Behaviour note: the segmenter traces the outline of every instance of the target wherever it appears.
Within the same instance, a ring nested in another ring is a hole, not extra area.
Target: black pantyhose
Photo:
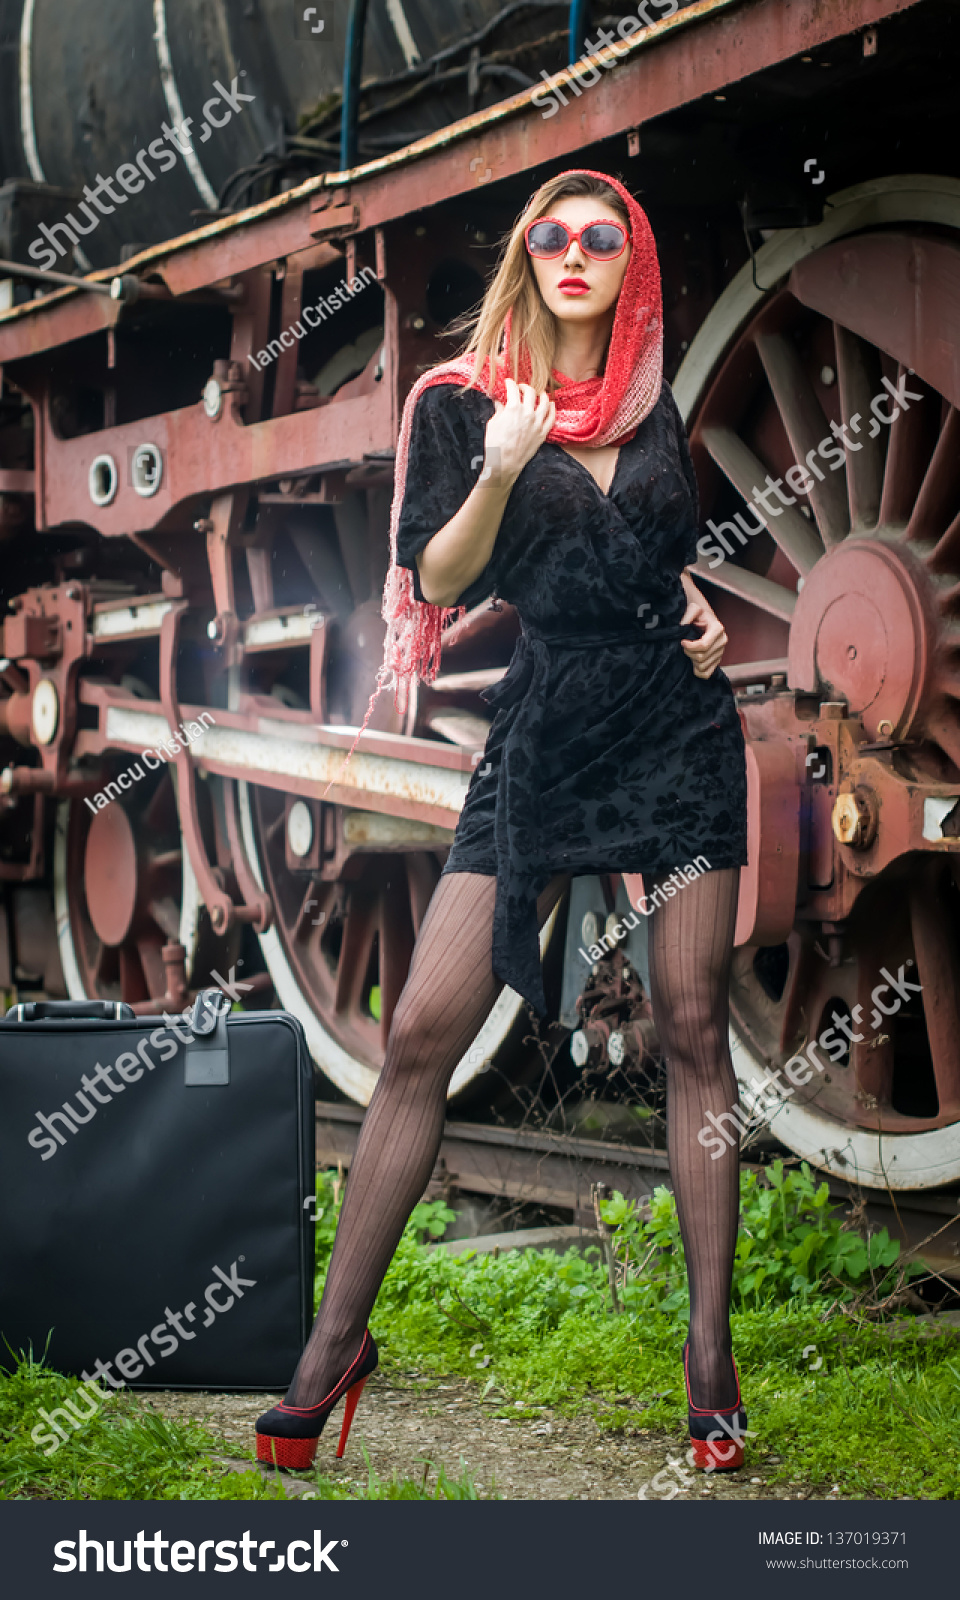
[[[649,951],[654,1018],[667,1068],[667,1143],[690,1287],[690,1380],[693,1403],[698,1407],[724,1409],[736,1404],[737,1388],[731,1361],[729,1298],[739,1213],[739,1147],[726,1144],[717,1159],[699,1142],[699,1131],[710,1128],[706,1114],[720,1115],[737,1107],[739,1093],[729,1049],[728,998],[740,868],[707,871],[656,911],[651,919]]]
[[[478,874],[452,873],[442,877],[421,928],[407,982],[395,1013],[383,1069],[366,1116],[345,1193],[336,1241],[317,1318],[286,1399],[295,1406],[313,1406],[335,1385],[358,1351],[371,1310],[406,1221],[427,1185],[440,1146],[450,1077],[490,1011],[500,987],[490,968],[495,879]],[[738,1157],[735,1149],[714,1163],[696,1138],[707,1110],[728,1111],[736,1102],[736,1087],[726,1039],[727,987],[738,869],[703,874],[651,917],[651,948],[655,949],[660,993],[657,1018],[669,1063],[670,1161],[677,1192],[691,1286],[691,1376],[696,1404],[723,1407],[734,1403],[728,1321],[729,1287],[737,1221]],[[558,879],[540,898],[541,921],[564,887]]]

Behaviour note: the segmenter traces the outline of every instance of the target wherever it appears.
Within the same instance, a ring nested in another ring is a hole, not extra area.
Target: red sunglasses
[[[528,254],[538,259],[554,259],[566,254],[572,242],[576,242],[587,257],[602,261],[613,260],[622,255],[630,239],[628,232],[621,224],[607,220],[598,220],[587,224],[578,231],[573,231],[558,219],[548,217],[537,219],[526,226],[524,237]]]

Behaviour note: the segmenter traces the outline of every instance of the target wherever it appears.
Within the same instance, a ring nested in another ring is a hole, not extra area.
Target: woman
[[[401,430],[384,614],[389,624],[382,684],[391,672],[402,702],[411,679],[436,675],[442,624],[493,592],[517,607],[524,630],[507,675],[486,697],[497,713],[465,801],[450,856],[421,928],[351,1172],[318,1318],[285,1401],[257,1421],[259,1459],[308,1467],[327,1414],[346,1393],[341,1452],[363,1383],[378,1361],[366,1322],[408,1216],[425,1188],[439,1150],[449,1078],[506,983],[544,1013],[537,929],[570,873],[643,872],[647,889],[704,854],[711,869],[661,896],[649,924],[652,1003],[667,1067],[669,1153],[691,1288],[690,1334],[684,1353],[695,1460],[705,1468],[740,1466],[745,1422],[730,1342],[729,1296],[738,1214],[738,1150],[712,1160],[696,1136],[739,1098],[728,1047],[728,984],[740,867],[746,861],[744,743],[729,683],[716,673],[727,636],[683,569],[695,559],[698,499],[683,424],[662,373],[662,310],[656,249],[646,216],[620,183],[598,174],[575,171],[540,187],[513,230],[463,358],[426,373],[408,398]]]

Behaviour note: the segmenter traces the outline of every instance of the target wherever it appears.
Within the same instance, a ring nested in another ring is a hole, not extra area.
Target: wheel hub
[[[915,721],[926,689],[932,655],[928,612],[921,598],[930,581],[908,553],[877,540],[853,539],[823,557],[809,575],[799,595],[791,629],[789,653],[789,687],[847,703],[850,713],[861,717],[869,739],[905,738]]]
[[[88,913],[95,932],[104,944],[113,947],[121,945],[131,930],[136,911],[138,882],[136,841],[130,820],[122,806],[114,802],[96,814],[90,825],[84,853],[84,884]]]

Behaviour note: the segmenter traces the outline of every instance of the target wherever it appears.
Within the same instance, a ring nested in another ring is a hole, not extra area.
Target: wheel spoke
[[[336,980],[335,1010],[342,1015],[359,1009],[374,939],[377,931],[377,899],[372,892],[357,883],[348,887],[342,940]]]
[[[960,768],[960,733],[955,710],[945,710],[938,715],[928,717],[925,721],[925,735],[941,748],[956,767]]]
[[[875,528],[879,520],[886,440],[884,431],[871,438],[869,427],[864,425],[870,417],[870,401],[879,392],[881,371],[879,358],[874,348],[841,324],[833,323],[842,418],[851,433],[853,444],[860,443],[861,449],[850,449],[847,454],[847,486],[851,528],[855,533]]]
[[[859,1030],[865,1037],[853,1043],[851,1051],[851,1066],[856,1076],[857,1098],[867,1112],[891,1108],[894,1082],[894,1047],[891,1029],[882,1017],[878,1024],[870,1021],[878,1012],[871,995],[877,984],[882,958],[878,945],[879,925],[861,938],[858,952],[857,1001],[862,1011]],[[869,1106],[870,1097],[876,1102],[876,1109]]]
[[[170,869],[180,870],[182,866],[182,851],[178,848],[159,852],[149,857],[147,865],[151,873],[161,873]]]
[[[789,942],[791,947],[791,961],[786,984],[781,998],[782,1012],[779,1044],[781,1050],[790,1050],[797,1039],[807,1033],[813,1025],[808,1019],[809,1003],[808,997],[819,976],[819,969],[825,964],[821,955],[816,951],[814,941],[806,938],[801,943],[796,934],[792,934]]]
[[[167,834],[178,829],[178,816],[173,791],[172,782],[160,780],[140,814],[140,828],[147,835]]]
[[[415,938],[412,921],[408,881],[403,859],[397,856],[390,864],[390,869],[383,884],[380,900],[380,951],[381,1041],[385,1050],[395,1009],[408,974]]]
[[[951,406],[931,459],[908,524],[906,537],[911,540],[939,540],[945,529],[950,527],[960,504],[960,410]]]
[[[753,511],[755,506],[752,490],[765,484],[768,473],[762,462],[731,428],[707,427],[702,430],[701,439],[712,459]],[[778,506],[779,515],[772,514],[764,519],[771,536],[798,572],[806,575],[823,553],[823,546],[815,528],[795,507]]]
[[[949,880],[940,860],[927,858],[918,869],[911,884],[910,910],[918,980],[922,985],[922,1000],[941,1118],[960,1115],[960,1055],[956,1046],[960,1033],[960,995],[957,988],[957,977],[960,970],[960,940],[947,898]]]
[[[932,455],[936,436],[934,430],[939,414],[940,403],[937,397],[935,418],[929,392],[923,402],[910,402],[908,411],[901,410],[889,428],[890,436],[885,468],[880,513],[880,524],[895,527],[908,525]],[[900,366],[897,379],[907,379],[907,387],[916,392],[912,387],[920,382]],[[890,407],[894,404],[892,396],[888,396]]]
[[[140,958],[139,951],[132,947],[128,941],[119,947],[119,961],[121,996],[124,1001],[134,1003],[149,999],[149,992]]]
[[[928,558],[930,566],[935,570],[946,570],[954,572],[960,564],[960,514],[953,521],[942,536]]]
[[[147,908],[151,917],[168,941],[174,942],[179,940],[180,924],[180,908],[170,895],[150,899],[147,903]]]
[[[137,943],[137,952],[148,993],[144,998],[161,997],[166,991],[166,970],[163,963],[161,943],[148,939],[139,939]]]
[[[106,989],[115,985],[119,978],[119,958],[117,949],[100,943],[97,953],[95,967],[95,975],[97,990]]]
[[[699,579],[739,596],[746,601],[784,621],[790,622],[796,605],[796,595],[785,587],[747,569],[735,566],[732,562],[727,561],[712,570],[704,563],[698,562],[693,569]]]
[[[293,931],[295,939],[311,941],[311,929],[324,926],[326,921],[324,913],[333,890],[333,885],[311,878],[305,889],[295,921]]]
[[[794,344],[782,333],[757,334],[755,342],[796,462],[801,464],[817,453],[818,443],[830,438],[830,427]],[[850,525],[847,498],[843,484],[832,471],[826,470],[821,482],[814,471],[809,474],[813,481],[809,497],[824,544],[828,549],[846,537]]]
[[[414,852],[406,858],[411,920],[415,935],[419,934],[429,903],[440,877],[440,869],[435,857],[426,852]]]

